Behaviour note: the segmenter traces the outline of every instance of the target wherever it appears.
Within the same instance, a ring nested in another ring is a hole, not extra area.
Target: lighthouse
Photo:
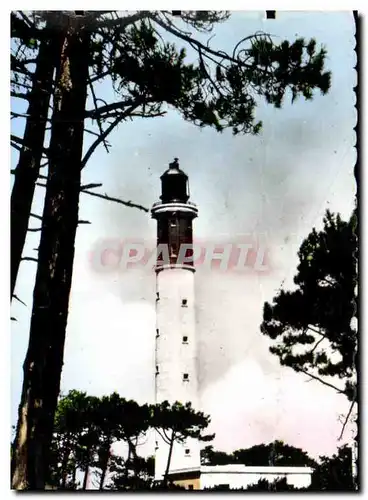
[[[194,277],[195,271],[191,246],[193,242],[193,220],[197,217],[198,211],[197,206],[189,200],[189,188],[188,177],[179,167],[178,159],[176,157],[161,177],[161,199],[152,206],[151,215],[157,222],[156,294],[155,391],[156,403],[167,401],[172,404],[177,401],[181,403],[191,402],[194,409],[198,409],[198,383]],[[200,470],[200,449],[198,440],[190,438],[185,443],[174,443],[171,458],[169,473]],[[155,480],[161,480],[165,474],[170,446],[157,434],[155,456]]]

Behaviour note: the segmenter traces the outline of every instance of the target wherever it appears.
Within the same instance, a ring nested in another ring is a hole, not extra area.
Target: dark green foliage
[[[201,465],[225,465],[234,463],[238,463],[235,458],[233,454],[229,454],[222,451],[215,451],[212,445],[209,445],[201,450]]]
[[[167,400],[159,404],[155,405],[152,409],[152,426],[169,446],[169,450],[166,468],[162,485],[167,488],[168,483],[170,466],[173,447],[175,442],[182,443],[188,438],[195,438],[201,441],[207,442],[213,440],[216,435],[204,435],[203,433],[210,423],[210,417],[201,412],[196,412],[189,401],[184,405],[179,402],[170,405]]]
[[[352,472],[352,457],[351,448],[345,445],[340,447],[337,454],[335,454],[331,457],[321,456],[320,461],[312,476],[312,483],[309,489],[316,491],[348,491],[355,490]]]
[[[201,453],[202,465],[224,465],[237,463],[249,466],[303,466],[316,467],[316,462],[308,456],[306,452],[301,449],[286,444],[282,441],[277,440],[271,443],[256,445],[249,448],[236,450],[231,455],[224,452],[214,451],[212,446],[208,446],[203,449]]]
[[[254,446],[248,449],[236,450],[233,454],[237,462],[249,466],[308,466],[312,467],[316,465],[315,461],[309,457],[307,453],[301,449],[288,445],[281,441],[277,440],[266,445],[263,444]]]
[[[182,404],[177,402],[171,405],[165,400],[163,403],[152,406],[152,419],[151,423],[152,427],[159,431],[166,431],[171,432],[174,436],[174,440],[178,442],[183,442],[188,438],[195,438],[204,441],[209,441],[214,439],[215,435],[202,435],[203,431],[207,428],[210,422],[210,417],[201,412],[196,412],[192,407],[191,403]]]
[[[122,457],[117,456],[113,456],[110,465],[109,470],[112,475],[111,482],[107,489],[114,490],[145,490],[153,488],[154,466],[154,457],[150,457],[146,458],[138,457],[134,459],[124,461]]]
[[[253,491],[268,492],[295,491],[293,492],[307,491],[307,488],[296,488],[293,486],[288,484],[286,478],[280,478],[270,483],[270,482],[265,479],[260,479],[256,484],[252,484],[245,488],[231,488],[231,491]],[[212,488],[205,488],[205,490],[212,491],[218,491],[229,490],[228,486],[219,485]]]
[[[183,405],[178,402],[172,405],[166,402],[156,405],[140,405],[134,401],[122,398],[116,393],[98,398],[74,390],[59,399],[55,420],[53,439],[49,457],[49,473],[47,479],[47,484],[58,489],[80,489],[81,485],[76,483],[76,470],[83,471],[85,475],[82,489],[86,489],[86,479],[92,468],[99,479],[99,489],[122,490],[153,489],[154,465],[154,457],[143,458],[138,455],[137,448],[149,429],[154,429],[166,435],[170,434],[170,440],[180,442],[191,436],[207,442],[215,436],[204,436],[203,432],[210,422],[210,417],[194,410],[189,403]],[[111,454],[111,447],[114,442],[122,442],[126,444],[127,452],[125,457]],[[105,484],[108,471],[111,475],[109,483]],[[169,484],[162,484],[163,489],[171,488]]]
[[[97,397],[92,397],[78,391],[72,390],[65,396],[60,398],[55,417],[54,431],[51,449],[51,455],[49,459],[49,476],[47,481],[50,486],[57,486],[63,489],[71,482],[70,478],[73,477],[74,472],[77,468],[83,471],[92,464],[95,465],[95,456],[99,449],[101,443],[100,436],[100,429],[97,423],[99,401]]]
[[[265,491],[269,492],[275,491],[273,492],[288,491],[302,491],[300,489],[288,484],[286,478],[282,478],[276,480],[271,483],[264,479],[259,480],[258,483],[250,485],[244,490],[249,491]]]
[[[327,211],[324,220],[324,227],[322,231],[313,230],[301,245],[299,252],[299,264],[294,281],[297,287],[295,291],[280,291],[271,304],[265,303],[261,332],[275,341],[269,350],[279,357],[281,364],[306,373],[326,377],[336,377],[344,381],[344,386],[337,391],[344,393],[349,400],[356,398],[356,368],[357,331],[351,326],[351,320],[355,316],[356,306],[355,288],[357,281],[357,264],[356,260],[357,242],[355,232],[356,217],[355,213],[347,223],[338,216]]]
[[[252,35],[241,40],[230,54],[215,50],[191,37],[163,13],[150,12],[137,23],[123,28],[117,23],[107,31],[102,26],[95,36],[91,58],[91,63],[96,75],[111,74],[115,90],[125,105],[138,101],[147,116],[163,113],[165,104],[172,106],[181,112],[184,118],[200,126],[210,126],[219,131],[229,127],[236,133],[259,133],[262,123],[255,121],[255,109],[259,97],[280,108],[289,90],[293,102],[299,95],[310,100],[317,89],[326,94],[330,86],[331,74],[323,68],[326,55],[324,47],[318,50],[315,40],[296,39],[292,44],[287,41],[278,44],[267,34]],[[183,12],[181,19],[190,24],[194,22],[197,29],[210,29],[214,23],[228,18],[228,13],[211,12],[192,14]],[[184,46],[180,49],[174,44],[165,41],[162,36],[165,30],[176,37]],[[197,62],[187,63],[185,45],[197,51]],[[106,116],[111,116],[110,109]]]

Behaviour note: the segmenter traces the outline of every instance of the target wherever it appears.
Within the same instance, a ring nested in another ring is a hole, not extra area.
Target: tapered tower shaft
[[[179,167],[176,158],[168,170],[161,176],[162,190],[160,201],[154,204],[151,212],[153,218],[157,220],[156,308],[156,360],[155,373],[156,403],[167,400],[170,404],[178,401],[182,403],[191,402],[194,408],[198,409],[198,383],[194,280],[195,272],[190,246],[193,241],[192,221],[198,214],[197,206],[189,201],[188,177]],[[175,443],[171,454],[170,472],[186,469],[200,468],[200,452],[198,440],[191,439],[184,443]],[[169,446],[161,437],[157,435],[155,459],[155,480],[162,479],[166,469],[169,452]]]

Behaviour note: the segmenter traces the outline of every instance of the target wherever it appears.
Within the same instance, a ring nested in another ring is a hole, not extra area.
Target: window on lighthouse
[[[189,381],[189,375],[188,373],[184,373],[183,376],[183,381]]]
[[[182,307],[187,307],[187,299],[182,299]]]
[[[188,336],[183,336],[182,342],[186,344],[188,343]]]

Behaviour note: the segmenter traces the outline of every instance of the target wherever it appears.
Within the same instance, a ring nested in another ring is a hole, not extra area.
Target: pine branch
[[[343,425],[342,428],[340,435],[338,439],[339,441],[342,439],[345,429],[346,426],[352,411],[354,405],[356,401],[355,397],[350,406],[350,407],[349,411],[346,417]]]
[[[28,91],[32,91],[32,87],[31,85],[16,81],[17,80],[11,80],[11,82],[10,83],[16,87],[16,86],[21,87],[25,87],[23,88],[30,90]]]
[[[149,212],[149,209],[141,205],[133,203],[130,201],[125,201],[118,198],[108,196],[105,192],[104,196],[103,194],[82,190],[81,192],[86,194],[100,198],[105,200],[110,201],[121,204],[128,207],[135,208],[136,208],[145,212]]]
[[[27,307],[27,305],[20,299],[19,298],[16,294],[13,294],[13,298],[14,298],[22,304]]]
[[[81,165],[81,169],[83,169],[91,156],[101,142],[103,142],[105,139],[119,123],[133,112],[136,108],[140,106],[141,102],[142,101],[138,100],[132,104],[125,112],[116,118],[98,138],[91,146],[87,152],[82,160]],[[104,108],[109,107],[108,105]]]
[[[102,194],[84,190],[81,190],[81,193],[83,193],[109,201],[111,201],[132,208],[136,208],[143,211],[148,213],[149,209],[141,205],[133,203],[130,201],[125,201],[118,198],[108,196],[106,193]],[[37,186],[46,188],[46,184],[40,183],[36,183]]]
[[[134,23],[148,16],[149,11],[140,11],[135,14],[121,18],[121,17],[114,19],[105,19],[99,20],[91,24],[98,28],[109,29],[116,27],[123,29],[129,25]]]
[[[99,137],[99,134],[93,131],[86,128],[84,130],[85,132],[95,136]]]
[[[172,437],[170,438],[167,434],[165,430],[166,429],[162,429],[164,435],[167,440],[167,441],[169,444],[171,440],[174,436],[174,431],[172,431]]]
[[[321,331],[308,325],[307,328],[316,333],[322,336],[323,338],[324,336],[325,335],[321,333]]]
[[[169,439],[167,440],[163,434],[162,434],[160,429],[157,428],[155,429],[160,436],[163,440],[165,443],[170,444],[170,440]]]
[[[328,386],[328,387],[332,388],[337,391],[337,392],[342,394],[346,394],[346,392],[344,390],[340,389],[332,384],[331,384],[316,376],[312,374],[301,368],[297,368],[299,369],[296,371],[300,371],[302,372],[313,379],[318,381],[324,385]]]
[[[182,31],[178,28],[170,21],[169,23],[166,17],[167,24],[160,19],[157,14],[150,12],[149,11],[148,16],[151,19],[164,29],[170,33],[188,43],[197,50],[202,50],[203,54],[206,58],[208,53],[217,57],[221,57],[222,60],[226,60],[230,62],[236,63],[238,66],[241,62],[242,67],[243,66],[251,68],[251,66],[240,61],[234,57],[229,56],[229,55],[222,51],[218,51],[214,50],[198,41]],[[254,38],[254,34],[241,40],[238,45],[248,39]]]
[[[91,184],[82,185],[80,188],[81,191],[87,189],[95,188],[98,187],[102,187],[102,183],[89,183]]]
[[[108,104],[99,107],[92,110],[86,110],[85,115],[86,118],[97,119],[97,117],[105,118],[107,113],[111,111],[121,110],[129,106],[135,109],[144,102],[143,100],[138,102],[132,99],[126,99],[126,100]]]
[[[166,111],[162,111],[162,112],[153,113],[149,113],[149,114],[143,112],[141,113],[132,113],[128,116],[133,117],[150,118],[161,117],[165,116],[167,112]]]
[[[18,145],[22,148],[24,148],[30,150],[32,149],[30,148],[24,144],[24,140],[12,134],[11,135],[11,139],[12,143],[15,143],[14,145],[12,144],[12,145],[18,149],[16,146],[17,145]],[[42,148],[42,150],[43,154],[47,155],[48,153],[48,149],[46,148]]]
[[[81,163],[81,169],[83,169],[86,165],[89,159],[100,144],[104,142],[105,139],[114,128],[124,119],[124,115],[122,115],[115,119],[99,137],[94,142],[86,153]]]
[[[30,213],[30,217],[36,218],[37,219],[41,221],[42,221],[42,216],[36,214]]]
[[[11,97],[23,99],[29,102],[29,95],[27,94],[23,94],[19,92],[17,92],[11,91]]]
[[[31,79],[33,75],[31,71],[26,68],[25,65],[27,62],[20,61],[17,57],[12,54],[11,55],[11,70],[24,75],[29,76]]]
[[[315,345],[310,352],[311,353],[313,353],[321,342],[327,337],[323,336]]]
[[[21,260],[24,261],[29,261],[38,262],[38,259],[37,259],[33,257],[22,257]]]
[[[103,131],[101,120],[99,115],[97,113],[96,118],[100,134],[103,137],[102,142],[104,146],[107,153],[109,153],[109,149],[107,143],[106,143]],[[89,86],[91,90],[92,97],[95,109],[96,112],[98,107],[97,103],[97,100],[92,82],[89,79]]]
[[[12,147],[18,151],[21,152],[22,150],[22,148],[18,145],[14,143],[11,141],[11,147]]]
[[[36,29],[36,27],[32,21],[21,11],[17,11],[17,14],[21,16],[24,22],[27,26],[28,28],[32,29]]]

